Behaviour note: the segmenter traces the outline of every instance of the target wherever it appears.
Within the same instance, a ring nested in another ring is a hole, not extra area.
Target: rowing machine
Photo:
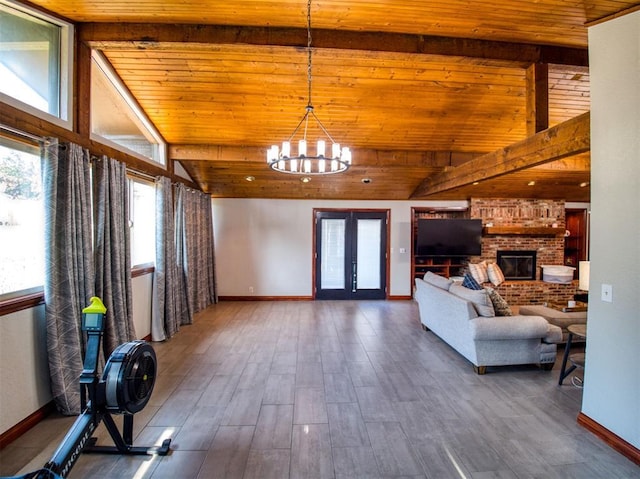
[[[98,373],[98,361],[101,343],[104,331],[104,316],[107,310],[99,298],[93,297],[90,305],[83,310],[82,329],[87,335],[87,345],[83,368],[80,378],[81,407],[83,411],[69,430],[50,460],[43,469],[20,477],[32,479],[66,478],[81,453],[97,452],[101,453],[135,455],[165,455],[169,453],[171,439],[165,439],[160,447],[133,447],[133,415],[143,409],[149,401],[155,382],[157,367],[156,355],[152,347],[146,341],[133,341],[122,344],[115,349],[107,361],[101,379]],[[97,446],[93,434],[102,420],[114,443],[114,446]],[[111,414],[123,414],[123,430],[121,434]]]

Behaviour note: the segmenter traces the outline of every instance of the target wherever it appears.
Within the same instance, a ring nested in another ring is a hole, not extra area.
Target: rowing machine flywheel
[[[156,355],[152,347],[146,341],[132,341],[120,345],[112,352],[105,367],[102,380],[105,384],[106,407],[110,412],[118,414],[134,414],[145,407],[151,396],[155,381],[157,365]]]

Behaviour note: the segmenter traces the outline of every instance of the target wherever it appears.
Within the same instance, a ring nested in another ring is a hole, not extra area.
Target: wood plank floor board
[[[331,440],[332,447],[353,447],[370,446],[370,443],[366,426],[361,416],[358,403],[332,403],[327,405],[328,411],[328,416]]]
[[[317,388],[324,388],[324,375],[321,362],[306,362],[298,360],[296,368],[296,387]]]
[[[331,444],[328,424],[294,424],[293,429],[293,433],[291,455],[291,464],[289,474],[290,479],[330,479],[334,478],[334,469],[332,455]]]
[[[293,418],[293,405],[263,405],[260,410],[258,421],[252,443],[251,448],[268,450],[271,449],[291,449]]]
[[[281,449],[257,450],[251,449],[249,456],[243,479],[281,479],[289,476],[290,462],[290,449]]]
[[[255,427],[251,426],[221,426],[218,430],[211,446],[199,471],[198,479],[242,479],[245,471],[249,455],[251,442],[254,434]]]
[[[173,447],[178,450],[207,451],[211,445],[224,414],[226,406],[217,405],[205,407],[201,406],[196,406],[190,413],[188,418],[182,426],[179,433],[173,439]]]
[[[275,374],[271,373],[268,377],[266,383],[262,403],[265,404],[293,404],[295,397],[295,374]]]
[[[256,386],[258,387],[243,389],[237,388],[224,413],[221,424],[227,426],[255,426],[257,423],[262,402],[264,391],[264,387]]]
[[[333,447],[332,454],[334,462],[335,474],[336,479],[355,479],[359,478],[366,479],[381,479],[373,450],[370,446],[365,447],[349,447],[339,448]]]
[[[83,454],[68,479],[161,479],[270,478],[393,479],[490,479],[633,479],[640,478],[640,468],[576,423],[583,394],[568,381],[558,387],[559,359],[551,373],[532,365],[489,368],[486,375],[477,376],[468,361],[434,335],[421,329],[415,301],[234,301],[219,303],[197,314],[192,325],[184,325],[171,340],[152,344],[158,357],[158,376],[150,402],[134,418],[134,445],[159,445],[164,438],[172,437],[172,453],[166,457]],[[0,452],[0,475],[25,474],[45,464],[74,420],[53,415]],[[95,433],[100,444],[111,444],[111,438],[102,424]],[[122,425],[122,416],[115,416],[116,425]]]
[[[354,387],[349,374],[341,373],[336,374],[324,374],[325,394],[326,403],[337,403],[344,402],[349,403],[356,402],[357,398]]]
[[[419,475],[424,473],[423,469],[416,452],[405,435],[399,422],[368,422],[366,426],[379,470],[383,475],[390,476],[406,476]]]
[[[327,411],[327,406],[323,387],[296,387],[295,391],[294,408],[294,424],[325,424],[328,422]]]
[[[150,479],[174,479],[178,478],[185,479],[196,479],[206,456],[206,451],[199,450],[197,451],[188,450],[184,451],[174,451],[169,455],[159,458]]]
[[[211,380],[206,388],[203,392],[198,402],[198,406],[203,406],[228,405],[232,398],[240,379],[240,375],[220,375],[216,374]]]

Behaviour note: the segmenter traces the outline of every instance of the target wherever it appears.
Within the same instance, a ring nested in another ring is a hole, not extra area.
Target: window
[[[41,288],[44,283],[44,213],[42,192],[40,147],[0,136],[0,300],[30,292],[36,288]]]
[[[134,266],[151,263],[155,263],[155,184],[139,180],[131,177],[129,181],[130,210],[131,263]]]
[[[26,7],[0,0],[0,86],[0,100],[36,115],[41,111],[63,121],[64,126],[70,124],[72,66],[71,61],[73,53],[73,31],[71,25]]]
[[[97,135],[102,139],[124,148],[136,156],[162,165],[166,165],[166,147],[162,138],[104,56],[99,52],[94,50],[92,54],[91,81],[91,126],[92,134]]]

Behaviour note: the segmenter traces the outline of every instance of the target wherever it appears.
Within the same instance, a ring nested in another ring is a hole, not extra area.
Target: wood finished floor
[[[172,437],[172,452],[166,457],[131,457],[84,454],[69,475],[70,479],[93,478],[209,479],[354,478],[503,479],[520,478],[640,478],[640,469],[577,424],[582,392],[571,385],[570,377],[563,386],[557,386],[559,360],[551,373],[532,366],[490,368],[486,376],[475,375],[470,364],[431,333],[422,331],[413,301],[222,302],[197,315],[194,325],[186,326],[170,341],[154,344],[159,363],[159,376],[148,406],[134,417],[135,445],[159,444],[165,437]],[[24,473],[43,466],[71,424],[74,418],[51,417],[0,452],[0,474]],[[101,425],[98,443],[109,444],[108,434]]]

